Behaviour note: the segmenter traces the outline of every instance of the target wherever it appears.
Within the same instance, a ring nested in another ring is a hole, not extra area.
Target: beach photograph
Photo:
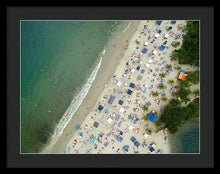
[[[200,154],[200,20],[157,20],[20,20],[20,154],[61,154],[65,155],[78,154],[167,154]]]

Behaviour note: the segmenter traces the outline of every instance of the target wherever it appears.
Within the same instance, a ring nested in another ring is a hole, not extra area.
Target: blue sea
[[[200,153],[200,131],[199,122],[199,118],[194,119],[196,120],[189,121],[185,123],[185,124],[181,126],[178,132],[172,135],[170,135],[169,139],[172,153],[183,153],[196,154]]]
[[[20,113],[21,153],[38,153],[41,149],[48,141],[53,134],[56,127],[59,126],[61,130],[68,122],[70,118],[79,106],[85,95],[79,95],[83,88],[85,94],[87,93],[96,75],[101,63],[102,59],[101,55],[105,52],[104,46],[115,33],[123,31],[128,25],[129,21],[21,21],[20,25],[21,31],[20,36],[21,40],[20,52],[21,50],[20,63],[20,87],[20,106],[21,110]]]

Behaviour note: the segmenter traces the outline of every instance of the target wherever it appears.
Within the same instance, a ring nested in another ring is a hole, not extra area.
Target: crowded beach
[[[186,24],[185,20],[165,20],[161,21],[157,20],[151,20],[147,21],[143,20],[140,23],[129,44],[124,45],[125,54],[120,58],[117,69],[112,77],[104,87],[104,91],[100,91],[100,96],[93,110],[87,116],[83,123],[74,127],[75,131],[64,152],[66,154],[138,154],[166,154],[170,153],[170,149],[167,129],[157,130],[154,123],[162,112],[165,105],[173,98],[172,94],[175,90],[174,86],[178,83],[178,78],[182,69],[189,71],[196,68],[190,65],[182,65],[180,70],[177,60],[172,59],[173,51],[181,46],[184,33],[183,29]],[[148,107],[148,112],[143,109],[144,105]],[[143,118],[148,114],[149,120]],[[176,45],[177,41],[180,44]],[[173,80],[173,83],[168,83]],[[168,100],[163,100],[164,97]]]

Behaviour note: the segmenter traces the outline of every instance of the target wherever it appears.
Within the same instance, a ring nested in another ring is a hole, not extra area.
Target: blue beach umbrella
[[[75,126],[76,131],[79,127],[78,124],[77,126]]]

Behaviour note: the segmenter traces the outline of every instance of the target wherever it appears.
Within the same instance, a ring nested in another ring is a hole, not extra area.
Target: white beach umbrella
[[[131,72],[134,73],[135,71],[135,69],[131,69]]]
[[[152,63],[153,61],[154,60],[150,59],[149,58],[148,63]]]
[[[144,46],[146,46],[150,43],[146,41],[144,44]]]
[[[131,125],[130,124],[128,128],[131,130],[133,130],[135,128]]]
[[[123,110],[125,109],[121,108],[118,110],[122,113],[125,111]]]
[[[165,34],[165,38],[168,38],[169,36],[169,34]]]
[[[120,87],[122,83],[118,81],[116,85]]]
[[[150,67],[150,64],[147,63],[145,66],[148,68]]]
[[[155,49],[153,52],[154,56],[157,52]]]
[[[144,135],[145,139],[146,138],[149,136],[146,132]]]
[[[155,37],[158,38],[159,36],[158,32],[157,34],[156,32]]]
[[[110,124],[113,120],[109,117],[107,120]]]

